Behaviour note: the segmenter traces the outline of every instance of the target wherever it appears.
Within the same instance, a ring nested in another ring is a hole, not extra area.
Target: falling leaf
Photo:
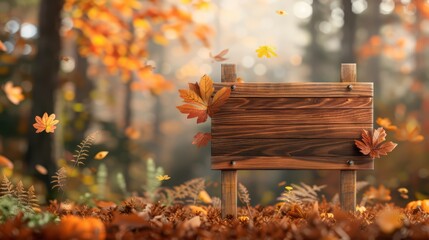
[[[129,138],[134,140],[140,138],[140,134],[141,135],[139,130],[135,128],[131,127],[127,127],[125,130],[125,135]]]
[[[256,50],[258,58],[261,58],[265,56],[265,57],[269,58],[273,57],[277,57],[277,55],[275,51],[275,48],[271,46],[266,45],[262,45],[264,46],[261,46]]]
[[[380,228],[382,232],[386,233],[384,234],[389,234],[403,226],[403,222],[404,216],[398,209],[393,209],[387,206],[384,210],[380,211],[376,217],[375,221]]]
[[[11,169],[15,168],[14,167],[14,164],[6,157],[2,155],[0,155],[0,166],[5,167]]]
[[[371,200],[376,201],[386,202],[391,200],[390,190],[385,187],[383,186],[385,185],[380,185],[377,189],[372,186],[365,192],[363,196],[367,199]]]
[[[385,138],[387,134],[386,134],[385,130],[381,127],[372,132],[372,134],[367,131],[368,130],[363,130],[362,135],[362,141],[358,140],[355,140],[355,144],[360,150],[363,154],[368,155],[373,159],[376,158],[380,158],[381,155],[387,155],[387,153],[392,151],[397,145],[397,144],[390,141],[388,142],[382,143],[386,140]]]
[[[227,87],[224,87],[217,91],[213,98],[211,97],[214,91],[213,82],[209,76],[205,75],[200,79],[200,82],[195,84],[189,83],[189,89],[179,89],[180,96],[186,104],[177,107],[181,113],[188,114],[187,118],[197,118],[197,123],[201,123],[207,120],[208,116],[212,117],[220,108],[226,101],[230,97],[231,89]]]
[[[105,158],[108,154],[110,152],[106,151],[101,151],[97,153],[94,157],[95,160],[101,160]]]
[[[210,53],[210,59],[211,57],[214,61],[221,62],[227,60],[227,58],[225,58],[225,56],[229,51],[229,49],[225,49],[223,50],[217,54],[213,56],[211,52]]]
[[[206,133],[198,132],[194,137],[192,144],[196,145],[198,147],[206,146],[211,139],[211,133]]]
[[[55,120],[55,114],[51,114],[48,116],[49,115],[45,112],[42,117],[38,116],[35,117],[36,123],[33,124],[33,126],[36,130],[37,129],[36,133],[39,133],[45,130],[47,134],[48,133],[54,133],[56,127],[55,125],[59,123],[59,120]]]
[[[170,179],[172,178],[167,175],[160,175],[156,177],[158,181],[165,181]]]
[[[0,42],[0,51],[2,51],[6,52],[7,51],[7,47],[5,45],[1,40]]]
[[[279,188],[280,187],[286,185],[286,181],[282,181],[278,183]]]
[[[420,130],[418,126],[412,126],[404,125],[406,126],[401,126],[396,132],[396,139],[400,141],[409,141],[415,143],[420,142],[424,140],[424,136],[420,134]]]
[[[24,96],[22,93],[22,88],[18,86],[13,86],[13,83],[9,81],[4,85],[4,90],[8,99],[14,104],[16,105],[20,103],[20,102],[24,100]]]
[[[398,188],[398,193],[399,191],[400,195],[403,199],[407,199],[409,198],[408,193],[408,189],[403,187],[402,188]]]
[[[70,60],[70,57],[66,56],[61,56],[61,60],[67,62]]]
[[[239,76],[236,80],[237,83],[244,83],[244,79],[240,77]]]
[[[279,15],[287,15],[287,12],[284,10],[278,10],[275,12]]]
[[[208,191],[203,190],[199,192],[198,197],[201,201],[207,204],[211,204],[212,202],[212,200],[210,196],[207,192]]]
[[[48,171],[44,166],[37,164],[36,163],[35,168],[37,171],[38,172],[42,175],[46,175],[48,172]]]
[[[397,130],[397,126],[393,125],[392,124],[389,118],[377,118],[377,121],[376,121],[378,125],[388,130],[394,131]]]

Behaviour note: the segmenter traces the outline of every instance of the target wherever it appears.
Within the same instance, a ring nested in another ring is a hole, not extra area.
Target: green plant
[[[128,196],[129,194],[127,190],[127,187],[125,179],[123,174],[121,173],[117,173],[116,178],[117,183],[119,188],[124,196]]]
[[[155,163],[152,158],[149,158],[146,162],[146,183],[144,187],[145,193],[146,196],[153,202],[155,202],[161,185],[161,181],[158,181],[156,177],[164,174],[164,171],[162,167],[156,167]]]
[[[103,199],[105,198],[106,186],[108,174],[108,171],[106,165],[103,163],[101,163],[98,168],[96,181],[97,183],[97,196],[99,199]]]

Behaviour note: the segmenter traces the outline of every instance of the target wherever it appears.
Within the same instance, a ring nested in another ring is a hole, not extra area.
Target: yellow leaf
[[[278,10],[275,12],[279,15],[287,15],[287,12],[284,10]]]
[[[198,214],[200,213],[204,215],[207,215],[207,211],[201,207],[196,206],[194,205],[190,205],[189,207],[194,214]]]
[[[238,219],[240,222],[245,222],[249,221],[249,217],[247,216],[239,216]]]
[[[207,192],[208,191],[202,190],[204,191],[200,191],[198,196],[200,200],[207,204],[211,204],[212,203],[212,199],[211,198]]]
[[[172,178],[167,175],[160,175],[156,177],[158,180],[159,181],[163,181],[171,179]]]
[[[275,51],[275,48],[271,46],[266,45],[262,45],[264,46],[261,46],[256,50],[257,54],[258,57],[261,58],[265,56],[265,57],[269,58],[273,57],[277,57],[277,55]]]
[[[200,93],[200,95],[206,105],[208,105],[210,98],[214,91],[213,82],[211,78],[209,76],[205,75],[200,79],[199,85]]]
[[[97,153],[94,157],[95,160],[101,160],[105,158],[108,154],[110,152],[106,151],[101,151]]]

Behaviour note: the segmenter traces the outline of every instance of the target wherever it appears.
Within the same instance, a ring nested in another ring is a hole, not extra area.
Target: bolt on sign
[[[237,170],[282,169],[314,169],[340,170],[340,198],[342,209],[349,211],[353,211],[356,205],[356,170],[363,170],[374,169],[374,163],[371,158],[362,154],[355,145],[354,140],[359,139],[363,129],[373,131],[373,82],[356,82],[356,64],[341,64],[340,82],[274,83],[236,83],[236,66],[232,64],[222,64],[221,83],[214,84],[216,90],[226,86],[231,87],[232,91],[230,97],[222,109],[212,117],[212,145],[211,168],[217,170],[221,170],[222,182],[222,216],[232,215],[236,217],[237,207]]]

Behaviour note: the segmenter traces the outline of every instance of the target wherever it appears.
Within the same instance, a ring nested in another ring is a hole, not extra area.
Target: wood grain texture
[[[356,170],[342,170],[340,173],[340,200],[341,208],[346,211],[354,212],[356,204],[356,180],[357,174]],[[349,83],[353,83],[357,81],[357,75],[356,64],[341,64],[341,72],[340,76],[341,82]]]
[[[269,125],[300,124],[319,124],[342,123],[372,123],[373,117],[373,113],[372,109],[293,109],[271,110],[245,110],[227,111],[223,109],[213,116],[212,123],[215,126],[229,124],[234,125],[262,125],[260,124]]]
[[[221,64],[221,82],[236,82],[236,77],[237,79],[236,72],[236,65],[234,64]]]
[[[363,129],[367,130],[372,129],[372,123],[368,124],[333,124],[295,125],[251,125],[239,124],[241,125],[230,125],[212,124],[212,137],[215,141],[218,138],[236,138],[267,139],[304,138],[308,139],[315,138],[351,138],[356,139],[360,138]],[[261,123],[265,124],[266,122]]]
[[[352,83],[353,89],[349,91],[348,87],[351,83],[338,83],[316,82],[318,83],[310,82],[303,83],[215,83],[214,86],[216,90],[226,86],[230,88],[231,84],[236,86],[232,92],[230,98],[241,97],[373,97],[373,83],[369,82]]]
[[[358,156],[328,157],[311,156],[301,157],[277,157],[255,156],[212,156],[212,169],[223,170],[253,170],[262,169],[266,170],[275,169],[292,169],[299,170],[297,169],[342,170],[369,170],[374,168],[374,161],[368,157],[362,156]],[[353,165],[346,164],[350,160],[354,161]]]
[[[222,170],[221,173],[221,206],[222,210],[221,210],[223,219],[229,215],[235,218],[237,215],[237,171],[235,170]]]
[[[258,98],[254,97],[254,98],[248,97],[250,98],[231,98],[222,106],[222,110],[251,109],[288,109],[293,108],[297,109],[310,108],[326,108],[330,109],[343,108],[372,108],[372,97],[361,97],[347,98],[341,97],[335,98],[329,97],[315,97],[311,98],[307,97],[299,98],[295,97],[285,98],[280,97],[278,98],[268,98],[262,97]]]
[[[348,156],[363,156],[355,145],[353,139],[271,139],[226,139],[214,138],[212,141],[211,148],[212,156],[283,156],[287,157],[294,156],[320,156],[325,157]]]
[[[342,170],[340,174],[340,201],[341,207],[343,210],[351,212],[355,211],[356,203],[356,180],[357,174],[356,170]]]

